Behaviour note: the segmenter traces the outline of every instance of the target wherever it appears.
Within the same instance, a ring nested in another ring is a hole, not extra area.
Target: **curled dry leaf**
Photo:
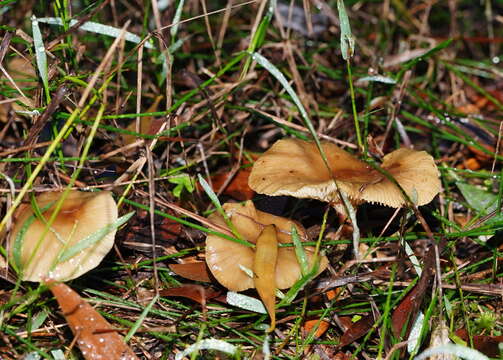
[[[66,320],[73,333],[76,338],[76,342],[83,355],[86,360],[110,359],[137,360],[138,358],[117,332],[93,307],[81,298],[78,294],[65,284],[59,283],[49,283],[48,285],[51,291],[56,298]]]
[[[206,240],[206,261],[211,272],[218,282],[230,290],[237,292],[256,287],[253,280],[242,268],[252,270],[256,249],[245,245],[210,234]],[[255,244],[265,226],[273,224],[276,228],[277,243],[292,243],[291,228],[295,225],[301,241],[307,241],[306,230],[299,224],[289,219],[273,215],[257,210],[250,200],[243,204],[227,203],[223,205],[224,210],[232,223],[242,237],[250,243]],[[278,252],[275,273],[275,282],[278,289],[289,289],[301,276],[301,270],[293,247],[279,247]],[[220,214],[214,213],[208,218],[211,222],[222,227],[227,228],[226,222]],[[304,247],[309,265],[313,265],[315,260],[313,247]],[[326,268],[328,261],[326,257],[321,256],[318,273],[320,273]]]
[[[20,206],[15,216],[13,230],[10,237],[10,255],[20,267],[22,280],[39,282],[46,278],[59,281],[65,281],[76,278],[97,266],[113,246],[116,229],[110,230],[105,236],[95,243],[82,249],[79,253],[64,261],[58,261],[60,254],[69,249],[98,231],[113,223],[117,220],[118,213],[117,206],[110,192],[91,193],[76,191],[70,191],[52,225],[43,239],[42,236],[46,228],[46,222],[51,216],[54,210],[55,204],[61,196],[63,192],[47,192],[36,197],[36,203],[41,210],[44,220],[37,218],[30,204],[24,204]]]
[[[310,198],[328,202],[339,203],[340,199],[333,178],[335,178],[339,189],[356,203],[363,201],[377,203],[393,207],[400,207],[407,204],[399,188],[381,173],[362,161],[338,147],[334,143],[323,142],[322,146],[332,173],[327,168],[315,143],[294,139],[284,139],[278,141],[255,162],[249,180],[250,187],[257,192],[273,196],[286,195],[301,198]],[[424,151],[416,151],[408,149],[399,149],[383,157],[381,168],[389,173],[400,185],[411,199],[415,200],[416,205],[424,205],[431,201],[441,188],[438,170],[432,157]],[[290,161],[293,157],[297,161]]]
[[[238,171],[227,186],[224,188],[223,194],[231,196],[236,199],[241,201],[250,200],[252,199],[254,194],[253,190],[249,187],[248,182],[249,176],[252,171],[248,168],[243,168]],[[228,177],[232,174],[227,172],[228,173],[224,173],[218,174],[212,177],[212,183],[214,191],[218,192],[223,184],[227,181]]]
[[[191,280],[205,282],[211,282],[211,279],[207,269],[206,262],[189,262],[191,263],[174,264],[170,264],[169,267],[172,271],[178,275]]]
[[[159,294],[164,297],[182,297],[190,299],[197,302],[202,305],[205,306],[207,300],[214,298],[220,295],[221,293],[210,288],[206,288],[200,285],[192,284],[182,284],[182,286],[165,289],[160,290]]]
[[[306,334],[308,334],[312,331],[317,327],[314,333],[314,338],[318,338],[322,336],[328,329],[330,325],[330,323],[324,320],[316,319],[311,319],[313,320],[307,320],[304,325],[303,329]]]

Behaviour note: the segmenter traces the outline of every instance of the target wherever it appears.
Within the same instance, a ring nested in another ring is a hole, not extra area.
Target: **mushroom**
[[[367,202],[378,203],[397,208],[406,204],[406,200],[398,187],[385,176],[369,165],[343,150],[332,143],[322,142],[321,146],[327,158],[331,173],[324,162],[315,143],[296,139],[284,139],[278,141],[255,162],[249,178],[249,186],[258,193],[274,196],[287,195],[299,198],[310,198],[337,204],[341,201],[333,180],[335,178],[339,190],[348,196],[354,203]],[[417,151],[403,148],[392,152],[383,157],[381,168],[389,173],[400,185],[405,192],[418,206],[429,203],[441,189],[438,170],[432,157],[424,151]]]
[[[22,280],[38,282],[49,279],[59,281],[65,281],[76,278],[97,266],[113,246],[116,231],[114,227],[95,243],[83,248],[75,255],[66,260],[60,261],[63,253],[96,232],[103,229],[117,221],[118,212],[116,204],[110,192],[91,193],[72,190],[67,195],[50,229],[46,232],[46,222],[51,216],[58,199],[62,196],[62,192],[47,192],[36,197],[36,202],[45,220],[37,218],[30,204],[23,204],[17,211],[12,232],[10,238],[10,255],[19,266]],[[42,237],[45,231],[46,235]]]
[[[243,291],[255,287],[254,279],[248,275],[244,269],[254,269],[255,249],[251,247],[210,234],[206,240],[206,261],[211,272],[218,282],[231,291]],[[254,244],[267,225],[275,225],[276,237],[279,244],[292,243],[291,232],[294,225],[301,240],[305,241],[307,237],[305,229],[299,224],[291,220],[256,210],[253,202],[248,201],[243,204],[233,203],[225,203],[223,207],[230,220],[244,240]],[[276,287],[280,289],[286,289],[292,286],[301,276],[301,269],[293,247],[279,247],[275,269],[275,279]],[[215,224],[227,228],[224,218],[219,213],[214,213],[208,217]],[[310,267],[314,262],[314,247],[304,247]],[[328,261],[325,256],[321,256],[319,265],[318,274],[326,268]]]

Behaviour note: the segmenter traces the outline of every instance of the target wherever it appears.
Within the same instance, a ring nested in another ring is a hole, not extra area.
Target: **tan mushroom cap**
[[[206,261],[210,270],[215,278],[224,286],[231,291],[242,291],[254,287],[254,280],[240,268],[240,264],[249,270],[253,269],[253,262],[255,253],[254,249],[227,239],[214,235],[208,235],[206,242]],[[222,206],[238,231],[245,240],[255,243],[264,226],[274,224],[278,230],[277,235],[279,243],[291,243],[291,225],[296,227],[301,241],[305,241],[307,237],[305,229],[299,224],[291,220],[281,217],[272,215],[255,209],[253,202],[248,201],[243,204],[233,203],[227,203]],[[276,286],[280,289],[290,288],[301,276],[301,270],[293,247],[279,247],[276,268]],[[228,227],[221,215],[214,213],[208,218],[214,223],[224,227]],[[310,265],[314,260],[314,247],[304,247]],[[327,257],[323,256],[320,260],[319,274],[325,269],[328,263]]]
[[[63,203],[60,211],[46,236],[37,250],[36,247],[45,228],[44,222],[36,218],[28,228],[22,243],[21,252],[22,280],[38,282],[49,279],[60,281],[65,281],[76,278],[97,266],[113,246],[116,229],[111,231],[95,244],[88,247],[69,259],[53,266],[61,252],[73,246],[95,232],[116,221],[118,216],[117,206],[110,192],[89,193],[77,191],[70,191]],[[35,216],[30,204],[24,204],[18,209],[10,239],[10,256],[13,257],[14,242],[26,221]],[[44,217],[48,220],[52,214],[54,206],[63,192],[47,192],[36,197],[37,205],[42,209],[54,203],[48,210],[43,212]]]
[[[284,139],[278,141],[255,162],[249,178],[249,186],[256,192],[273,196],[286,195],[301,198],[310,198],[328,202],[336,202],[340,200],[331,176],[314,142],[309,142],[296,139]],[[340,190],[356,201],[376,202],[387,206],[400,207],[406,203],[398,187],[369,165],[331,143],[323,142],[322,147],[326,155],[329,164]],[[423,205],[431,201],[435,195],[439,192],[441,187],[438,170],[432,157],[424,151],[417,151],[406,149],[399,149],[385,156],[381,167],[392,175],[412,199],[416,199],[416,205]]]

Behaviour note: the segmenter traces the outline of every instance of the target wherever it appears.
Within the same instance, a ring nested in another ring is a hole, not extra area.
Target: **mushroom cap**
[[[254,280],[241,269],[240,265],[252,270],[255,250],[245,245],[210,234],[206,240],[206,261],[210,270],[219,283],[232,291],[242,291],[254,287]],[[291,243],[291,227],[294,225],[302,242],[307,239],[306,231],[301,225],[291,220],[256,210],[253,202],[248,201],[243,204],[235,203],[227,203],[223,205],[224,210],[239,233],[247,241],[254,243],[266,225],[274,224],[277,229],[277,238],[279,243]],[[293,247],[279,247],[276,268],[276,286],[280,289],[290,288],[301,276],[301,270]],[[214,213],[208,217],[212,222],[221,226],[228,227],[220,214]],[[310,266],[314,260],[314,247],[304,247]],[[326,257],[321,256],[318,274],[326,268],[328,261]]]
[[[256,192],[273,196],[286,195],[301,198],[310,198],[328,202],[340,202],[334,181],[321,156],[315,143],[296,139],[284,139],[278,141],[255,162],[249,178],[249,186]],[[397,187],[383,175],[369,165],[353,156],[332,143],[322,142],[322,147],[327,157],[328,163],[339,188],[353,200],[375,202],[394,207],[399,207],[405,204],[405,200]],[[423,205],[429,202],[440,190],[440,182],[437,169],[432,157],[424,151],[417,151],[406,149],[399,149],[385,156],[383,160],[382,168],[388,171],[399,183],[410,197],[417,199],[417,205]]]
[[[431,155],[423,151],[417,151],[405,148],[401,148],[390,153],[384,156],[381,168],[387,171],[400,185],[414,203],[419,206],[429,203],[441,191],[441,183],[439,177],[439,172]],[[369,185],[362,189],[359,196],[362,199],[369,202],[375,202],[397,208],[407,203],[398,187],[384,176],[380,181]]]
[[[62,206],[51,227],[37,249],[40,238],[45,229],[45,225],[40,219],[36,218],[30,204],[24,204],[18,209],[10,239],[10,256],[13,256],[15,239],[27,221],[31,218],[35,218],[28,228],[22,241],[20,256],[22,271],[22,280],[39,282],[48,278],[57,281],[66,281],[76,278],[97,266],[113,246],[116,229],[112,230],[100,240],[92,245],[87,247],[68,260],[55,264],[61,252],[73,246],[95,232],[116,221],[118,216],[117,206],[110,192],[89,193],[73,190],[68,193]],[[55,204],[61,196],[63,192],[48,192],[35,197],[40,210],[50,205],[50,208],[42,213],[45,219],[49,219],[53,212]]]

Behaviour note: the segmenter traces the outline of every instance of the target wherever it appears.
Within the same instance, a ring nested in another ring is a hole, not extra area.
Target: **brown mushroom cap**
[[[296,139],[284,139],[278,141],[255,162],[249,178],[249,186],[256,192],[273,196],[287,195],[299,198],[310,198],[328,202],[336,202],[340,201],[334,182],[314,142],[309,142]],[[406,203],[398,187],[369,165],[331,143],[323,142],[322,146],[335,179],[340,190],[356,201],[376,202],[387,206],[400,207]],[[417,200],[416,205],[423,205],[431,201],[440,190],[440,183],[438,171],[432,157],[424,151],[417,151],[406,149],[399,149],[385,156],[381,167],[392,175],[411,198]]]
[[[242,291],[254,287],[254,280],[240,268],[240,265],[253,270],[253,262],[255,253],[254,249],[230,240],[224,239],[216,235],[209,234],[206,241],[206,261],[214,277],[225,287],[233,291]],[[227,203],[222,206],[237,230],[245,240],[254,243],[266,225],[274,224],[277,229],[278,243],[291,243],[291,226],[295,226],[301,240],[307,239],[305,228],[291,220],[263,212],[255,209],[253,202],[248,201],[243,204],[233,203]],[[280,289],[290,288],[301,276],[301,270],[293,247],[279,247],[276,268],[276,286]],[[208,218],[214,223],[224,227],[228,227],[221,215],[214,213]],[[310,266],[314,260],[314,247],[304,247]],[[320,260],[319,274],[325,269],[328,263],[327,257],[323,256]]]
[[[22,280],[39,282],[48,278],[59,281],[65,281],[75,278],[96,267],[113,246],[116,229],[111,231],[96,243],[84,249],[76,255],[65,261],[54,265],[61,252],[73,246],[95,232],[116,221],[118,213],[116,204],[110,192],[90,193],[75,191],[70,191],[63,204],[50,229],[38,248],[36,248],[41,236],[45,229],[45,224],[37,217],[28,228],[22,241],[21,253]],[[26,221],[35,216],[30,204],[24,204],[18,209],[10,239],[10,254],[12,258],[15,239],[24,226]],[[48,210],[43,212],[45,219],[50,219],[55,204],[63,192],[47,192],[36,197],[37,205],[42,209],[54,203]]]

